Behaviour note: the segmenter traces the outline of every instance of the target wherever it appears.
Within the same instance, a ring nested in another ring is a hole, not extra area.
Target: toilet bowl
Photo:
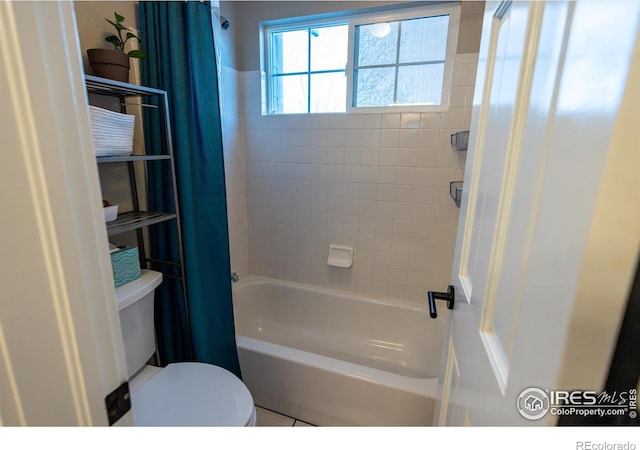
[[[215,365],[195,362],[175,363],[163,368],[151,366],[146,364],[155,351],[155,338],[153,322],[153,301],[155,288],[162,282],[162,273],[145,270],[140,278],[116,289],[117,306],[119,311],[131,396],[134,426],[255,426],[256,413],[251,394],[241,380],[229,371]]]
[[[133,420],[135,426],[255,426],[255,409],[251,395],[245,385],[230,372],[215,365],[200,363],[174,363],[158,371],[144,383],[131,389]]]

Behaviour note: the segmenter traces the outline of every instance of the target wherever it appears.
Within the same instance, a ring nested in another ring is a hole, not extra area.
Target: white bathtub
[[[233,294],[238,351],[243,378],[253,397],[256,405],[318,425],[331,426],[427,426],[432,425],[444,327],[442,319],[430,319],[426,306],[402,302],[383,301],[295,283],[252,276],[248,276],[234,286]]]

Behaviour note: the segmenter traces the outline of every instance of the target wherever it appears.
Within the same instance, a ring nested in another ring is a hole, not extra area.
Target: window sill
[[[411,106],[398,106],[376,107],[352,107],[343,112],[328,112],[306,113],[268,113],[264,111],[262,112],[262,116],[288,116],[328,116],[333,115],[337,116],[371,114],[391,114],[414,113],[437,113],[448,112],[450,109],[449,105],[431,105],[427,106],[421,105],[413,105]]]

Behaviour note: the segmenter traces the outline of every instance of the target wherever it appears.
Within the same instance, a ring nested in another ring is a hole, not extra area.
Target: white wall
[[[477,54],[458,54],[456,60],[451,108],[447,113],[346,115],[340,114],[261,116],[260,71],[243,72],[244,142],[250,273],[377,296],[424,302],[427,289],[445,289],[449,282],[459,210],[449,196],[449,181],[462,180],[466,155],[451,148],[450,133],[469,128]],[[354,266],[349,269],[330,268],[326,263],[329,243],[353,246],[356,252]]]
[[[391,6],[408,7],[429,4],[443,3],[443,0],[412,2],[388,0],[379,1],[365,0],[352,0],[329,1],[325,0],[275,1],[256,0],[258,1],[221,1],[221,7],[225,16],[233,17],[232,27],[229,31],[234,37],[234,47],[236,54],[229,56],[229,61],[235,61],[233,67],[242,71],[249,71],[259,69],[260,48],[259,44],[260,34],[259,24],[263,21],[301,17],[312,15],[325,16],[332,13],[341,12],[366,11],[372,8],[387,8]],[[461,1],[460,22],[460,28],[457,47],[457,53],[478,53],[480,36],[485,1]]]
[[[221,103],[223,146],[224,151],[225,171],[231,264],[231,269],[241,277],[249,273],[248,250],[247,212],[244,143],[244,137],[242,108],[243,88],[243,74],[228,66],[223,63],[221,70]]]
[[[258,52],[254,52],[259,36],[257,25],[262,20],[324,12],[331,2],[287,2],[276,17],[278,2],[221,2],[221,14],[231,19],[231,29],[222,32],[222,74],[223,124],[232,270],[242,276],[249,273],[361,293],[424,303],[427,289],[440,290],[449,285],[458,215],[458,211],[449,195],[449,181],[462,180],[466,155],[451,148],[450,133],[469,127],[477,53],[457,54],[451,108],[448,113],[347,115],[343,114],[261,116],[261,79]],[[355,265],[349,269],[330,268],[326,263],[329,243],[354,246]],[[473,26],[476,8],[463,4],[467,19],[460,24],[468,46],[476,48],[481,29]]]

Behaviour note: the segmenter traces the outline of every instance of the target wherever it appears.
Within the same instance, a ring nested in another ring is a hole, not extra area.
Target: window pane
[[[308,72],[308,30],[291,31],[272,33],[272,64],[271,71],[275,74],[283,73]]]
[[[458,27],[458,17],[453,6],[449,8],[421,10],[410,17],[405,10],[366,16],[338,18],[333,22],[309,21],[283,22],[267,28],[267,71],[270,78],[267,83],[268,91],[268,113],[273,114],[345,112],[347,102],[354,107],[372,108],[405,105],[424,105],[428,111],[431,105],[441,105],[443,100],[444,76],[449,26]],[[350,26],[354,26],[354,52],[349,54]],[[352,71],[348,79],[344,74],[347,64]],[[447,74],[453,61],[446,61]],[[352,75],[351,86],[347,87],[347,81]],[[353,86],[352,98],[347,96]],[[432,12],[440,15],[429,16]]]
[[[356,66],[366,66],[384,64],[396,64],[398,37],[398,22],[381,22],[377,23],[357,26],[355,27],[356,39]]]
[[[286,76],[272,77],[273,93],[272,102],[274,113],[307,113],[308,91],[308,79],[307,75],[292,75]]]
[[[446,53],[446,46],[449,21],[449,15],[406,20],[402,22],[400,45],[400,57],[399,61],[402,63],[411,62],[422,62],[438,60],[444,60]]]
[[[399,67],[398,80],[397,102],[407,104],[440,104],[441,100],[444,68],[444,64],[432,64],[428,65],[419,65]]]
[[[392,67],[388,68],[364,69],[359,69],[356,74],[357,82],[356,106],[360,107],[381,106],[386,106],[393,103],[395,76],[395,68]]]
[[[310,109],[310,113],[331,112],[344,112],[346,107],[346,78],[344,72],[335,72],[337,73],[312,74],[310,82],[311,86]]]
[[[315,28],[311,29],[311,71],[334,70],[344,70],[347,62],[348,32],[348,25],[338,26]]]

